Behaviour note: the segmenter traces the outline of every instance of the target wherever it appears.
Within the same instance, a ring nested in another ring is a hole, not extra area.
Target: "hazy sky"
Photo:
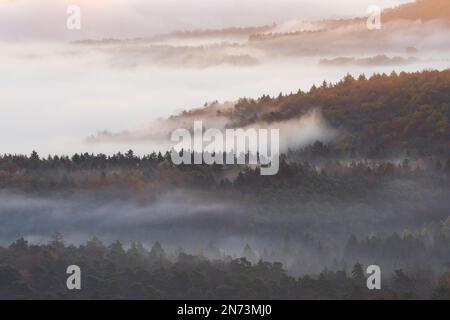
[[[80,4],[82,8],[82,31],[70,31],[66,29],[66,10],[69,0],[0,0],[0,153],[29,153],[34,149],[44,156],[49,153],[68,154],[76,152],[111,152],[128,150],[131,145],[87,145],[85,138],[102,130],[118,132],[148,125],[155,118],[168,116],[182,109],[198,107],[209,101],[231,101],[243,96],[256,97],[266,94],[276,95],[280,92],[296,92],[299,88],[308,89],[313,83],[320,84],[323,80],[336,81],[349,72],[353,74],[380,72],[389,72],[393,69],[411,71],[435,67],[442,69],[448,66],[448,61],[438,62],[426,60],[399,68],[391,66],[369,67],[323,67],[318,64],[319,57],[300,58],[295,61],[279,58],[250,67],[219,64],[213,67],[203,68],[159,65],[158,58],[165,57],[172,52],[172,59],[183,61],[185,57],[180,50],[158,52],[149,58],[149,51],[124,51],[129,67],[118,67],[115,58],[125,49],[119,45],[116,56],[91,48],[68,44],[67,40],[91,38],[124,37],[140,37],[181,29],[213,28],[260,25],[291,20],[364,15],[369,4],[387,6],[406,1],[390,0],[342,0],[338,1],[310,0],[70,0],[70,4]],[[217,53],[198,55],[199,60],[217,57]],[[153,59],[157,62],[133,66],[137,59],[142,62]],[[141,153],[153,152],[152,145],[144,145]],[[246,47],[247,53],[253,54],[254,49]]]
[[[219,28],[230,26],[247,26],[267,24],[294,19],[313,19],[333,17],[364,16],[369,5],[390,6],[411,0],[254,0],[37,0],[0,0],[0,40],[70,40],[84,38],[123,37],[142,37],[178,29]],[[78,4],[82,9],[82,30],[69,32],[66,28],[67,15],[66,11],[68,4]]]

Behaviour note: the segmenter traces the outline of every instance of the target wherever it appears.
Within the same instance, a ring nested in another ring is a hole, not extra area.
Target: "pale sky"
[[[0,0],[0,41],[47,40],[69,40],[91,38],[124,37],[143,37],[180,29],[217,28],[236,26],[248,26],[268,24],[295,19],[307,20],[334,17],[364,16],[368,5],[391,6],[411,0],[250,0]],[[79,5],[82,9],[82,30],[69,32],[66,28],[67,15],[66,10],[69,4]]]
[[[145,37],[164,32],[236,26],[251,26],[285,22],[291,20],[306,20],[355,16],[364,16],[369,5],[391,6],[401,1],[395,0],[180,0],[34,0],[0,0],[0,153],[29,153],[34,149],[42,155],[53,154],[71,154],[75,152],[101,152],[108,153],[136,148],[130,145],[86,145],[86,137],[103,130],[117,132],[147,125],[156,118],[169,116],[181,110],[202,106],[207,101],[233,101],[241,97],[257,97],[263,94],[276,95],[280,92],[295,92],[300,88],[306,90],[313,84],[320,84],[324,80],[335,82],[349,72],[354,74],[392,71],[392,66],[327,68],[318,64],[319,57],[262,60],[261,64],[250,67],[238,67],[231,65],[219,65],[208,68],[166,66],[153,63],[132,67],[116,67],[118,60],[102,51],[66,43],[70,40],[82,39],[123,38]],[[66,25],[68,4],[79,4],[82,9],[82,30],[68,31]],[[426,68],[447,68],[449,61],[420,60],[415,64],[405,65],[396,71],[414,71]],[[125,61],[132,62],[142,57],[133,53]],[[153,151],[152,146],[144,145],[141,153]],[[171,58],[184,59],[184,55],[175,49],[176,56]],[[245,48],[245,53],[258,56],[251,48]]]

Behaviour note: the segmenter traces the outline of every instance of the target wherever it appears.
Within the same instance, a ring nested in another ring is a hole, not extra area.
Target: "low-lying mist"
[[[88,137],[87,142],[92,144],[111,143],[117,142],[126,143],[133,143],[140,142],[159,147],[163,150],[169,150],[174,146],[175,142],[170,142],[170,136],[173,131],[180,128],[191,130],[193,129],[194,121],[201,121],[205,130],[212,128],[220,130],[225,136],[225,130],[233,125],[228,113],[234,105],[233,103],[226,103],[224,104],[214,103],[202,109],[196,109],[165,119],[161,119],[143,127],[116,133],[112,133],[107,131],[100,132],[96,135]],[[280,151],[285,153],[289,149],[297,149],[308,145],[316,141],[330,142],[339,135],[339,131],[328,126],[319,109],[314,109],[302,116],[284,121],[276,121],[268,123],[263,121],[259,121],[249,126],[244,126],[243,130],[252,129],[276,129],[280,130]],[[186,146],[187,149],[192,149],[192,146]]]
[[[22,236],[34,243],[45,243],[53,232],[61,232],[69,243],[80,244],[95,236],[108,243],[119,240],[127,245],[136,240],[149,247],[156,241],[160,241],[169,252],[183,251],[203,254],[210,258],[219,258],[218,251],[221,255],[240,256],[248,243],[256,255],[252,259],[262,259],[283,262],[289,271],[295,274],[316,273],[328,266],[332,268],[332,262],[349,263],[344,256],[344,250],[351,234],[361,239],[372,236],[385,237],[390,236],[395,232],[399,234],[421,234],[430,237],[442,231],[443,222],[447,219],[450,202],[448,198],[448,188],[423,186],[418,181],[397,179],[358,198],[335,201],[325,194],[316,196],[308,200],[284,198],[282,193],[275,194],[260,202],[250,202],[224,196],[216,191],[175,190],[159,197],[155,200],[149,200],[142,194],[131,194],[117,190],[65,193],[48,195],[42,194],[26,194],[3,190],[0,194],[0,244],[8,244]],[[408,267],[442,268],[437,265],[418,259]],[[370,253],[358,258],[370,260]]]

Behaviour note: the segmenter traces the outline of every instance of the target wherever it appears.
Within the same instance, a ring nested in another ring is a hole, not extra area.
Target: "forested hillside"
[[[427,71],[415,73],[406,73],[376,74],[368,78],[362,75],[356,79],[349,75],[337,83],[333,84],[324,82],[320,87],[313,86],[310,91],[272,97],[264,96],[257,99],[240,99],[230,114],[231,126],[244,126],[260,121],[271,122],[296,118],[315,108],[319,108],[330,125],[343,130],[344,134],[336,144],[339,149],[345,152],[358,152],[361,156],[380,157],[391,154],[400,154],[404,153],[448,155],[450,151],[450,70],[440,71]]]
[[[181,252],[176,255],[167,254],[161,244],[156,242],[149,251],[138,243],[134,243],[127,249],[118,241],[108,246],[95,237],[80,246],[66,245],[60,234],[55,234],[47,245],[30,245],[25,239],[19,239],[7,247],[0,247],[0,299],[238,299],[418,299],[450,299],[450,273],[441,274],[437,281],[431,281],[425,274],[409,274],[400,268],[383,278],[383,290],[367,291],[366,284],[365,266],[357,262],[347,270],[330,271],[325,269],[316,277],[306,276],[297,278],[287,275],[281,263],[272,263],[260,261],[253,264],[244,257],[240,258],[225,257],[219,260],[210,260],[201,255],[192,255]],[[81,267],[84,275],[82,291],[67,291],[65,268],[74,263]]]
[[[417,20],[421,20],[425,21],[437,19],[441,19],[449,21],[450,17],[450,2],[446,0],[418,0],[411,3],[405,4],[397,8],[388,9],[383,12],[383,19],[387,21],[391,21],[396,19]]]
[[[169,152],[138,155],[131,151],[109,155],[84,153],[43,156],[34,151],[29,155],[3,154],[0,158],[0,298],[89,298],[210,299],[222,298],[301,299],[449,298],[450,234],[450,168],[449,137],[450,71],[426,71],[421,73],[362,76],[356,79],[349,76],[335,84],[325,83],[306,92],[255,99],[242,99],[234,106],[217,110],[230,127],[283,121],[303,116],[312,110],[320,109],[327,123],[340,132],[338,138],[327,143],[317,141],[303,148],[290,149],[281,155],[279,173],[273,176],[261,176],[259,166],[237,165],[173,165]],[[64,267],[71,264],[80,265],[86,276],[83,291],[73,295],[64,288]],[[383,271],[383,290],[375,292],[365,290],[363,265],[378,264]],[[183,113],[179,117],[213,115],[211,106]],[[61,231],[75,245],[66,245],[59,233],[48,245],[42,242],[55,231]]]

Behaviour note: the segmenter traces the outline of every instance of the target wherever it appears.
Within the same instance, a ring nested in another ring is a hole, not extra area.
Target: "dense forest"
[[[136,156],[132,150],[110,156],[102,154],[76,154],[71,157],[65,156],[50,156],[41,159],[35,151],[30,155],[0,155],[0,189],[44,194],[51,193],[104,190],[110,191],[119,190],[124,196],[142,195],[146,197],[156,196],[162,193],[176,189],[200,190],[217,194],[221,197],[244,198],[255,204],[270,199],[279,199],[293,194],[293,202],[315,196],[326,196],[337,201],[348,199],[352,200],[377,201],[375,191],[381,189],[391,182],[402,180],[413,181],[423,187],[427,186],[445,189],[449,186],[450,170],[450,158],[438,157],[427,157],[395,158],[388,160],[351,159],[336,159],[333,151],[333,146],[318,142],[299,150],[292,150],[281,156],[279,173],[273,176],[260,176],[259,167],[242,165],[175,165],[171,162],[169,153],[154,153],[143,156]]]
[[[285,96],[242,99],[232,108],[223,111],[230,121],[229,126],[243,126],[262,121],[281,121],[301,116],[318,107],[329,124],[344,133],[337,140],[316,142],[300,148],[289,149],[281,155],[279,173],[273,176],[261,176],[259,165],[173,165],[169,152],[138,155],[131,150],[110,155],[85,153],[43,156],[34,151],[30,155],[0,154],[0,298],[64,298],[235,299],[254,298],[269,299],[394,299],[398,298],[449,299],[450,281],[450,155],[449,150],[450,70],[354,78],[348,76],[340,82]],[[83,269],[83,291],[73,293],[65,288],[65,268],[73,263]],[[382,291],[366,290],[364,266],[378,264],[384,273]],[[47,245],[48,235],[61,231],[67,241],[58,232]]]
[[[109,156],[104,155],[78,154],[71,157],[53,157],[41,158],[35,151],[29,156],[4,155],[0,159],[0,197],[2,201],[2,242],[9,241],[25,232],[38,233],[43,237],[53,231],[93,234],[101,227],[101,233],[110,241],[119,233],[128,245],[132,245],[131,241],[142,242],[149,246],[151,241],[168,242],[172,252],[183,251],[205,268],[225,267],[228,263],[215,261],[227,258],[221,252],[227,252],[237,264],[236,248],[230,249],[222,238],[237,237],[242,248],[247,240],[255,248],[245,255],[247,261],[256,264],[260,259],[269,263],[284,263],[286,272],[285,277],[294,284],[299,282],[287,276],[310,276],[313,283],[324,268],[331,272],[321,275],[335,277],[334,272],[345,271],[357,262],[366,264],[379,263],[390,274],[400,270],[435,283],[450,267],[450,232],[449,199],[450,161],[431,157],[388,160],[330,160],[328,145],[317,142],[311,146],[282,155],[279,174],[272,176],[260,176],[258,167],[217,165],[176,166],[171,163],[169,154],[154,153],[141,157],[130,151]],[[79,219],[79,212],[86,211],[88,226],[75,219],[66,226],[55,223],[61,210],[64,214]],[[332,298],[358,295],[348,290],[326,294],[321,290],[313,297]],[[431,297],[430,288],[412,292],[423,297]],[[100,209],[111,222],[106,224],[97,216]],[[340,274],[347,286],[352,287],[355,281]],[[39,200],[34,209],[27,204],[30,198]],[[183,214],[178,221],[171,220],[171,214]],[[211,297],[226,297],[212,289]],[[294,298],[286,292],[277,297]],[[203,258],[213,260],[208,262],[197,257],[200,251]],[[160,297],[173,297],[169,291]],[[172,208],[170,203],[180,203],[179,207]],[[172,261],[168,265],[175,268],[178,264]],[[36,251],[45,248],[31,245]],[[259,265],[248,265],[249,271]],[[302,296],[310,294],[298,289]],[[155,221],[154,214],[163,216]],[[81,260],[84,251],[78,251]],[[36,217],[43,218],[34,224]],[[162,283],[158,290],[165,290]],[[65,250],[76,250],[70,246]],[[66,212],[73,205],[73,211]]]
[[[0,87],[0,300],[167,299],[287,300],[310,299],[379,300],[414,299],[450,300],[450,0],[386,0],[374,5],[353,0],[350,7],[336,1],[244,1],[227,3],[207,1],[84,1],[82,7],[62,1],[0,1],[0,68],[6,76]],[[81,270],[81,288],[69,287],[70,267]],[[176,165],[171,155],[175,151],[190,156],[193,163]],[[381,287],[370,287],[370,266],[381,279]],[[228,164],[206,163],[223,155]],[[265,167],[276,169],[274,175],[265,175]]]
[[[193,255],[180,252],[175,255],[167,254],[159,242],[155,243],[149,251],[140,243],[133,243],[127,250],[118,240],[107,247],[96,237],[79,246],[66,245],[61,234],[54,234],[48,244],[38,245],[30,245],[25,239],[19,239],[6,248],[0,248],[0,299],[208,299],[416,299],[421,298],[450,299],[450,272],[440,276],[438,281],[433,281],[425,274],[409,275],[399,268],[383,280],[381,290],[368,291],[366,285],[365,266],[357,262],[347,270],[330,271],[325,269],[314,277],[307,275],[297,278],[288,275],[280,263],[271,263],[260,260],[253,264],[244,257],[237,258],[227,257],[220,259],[210,260],[201,255]],[[79,265],[82,271],[83,283],[82,290],[69,291],[66,287],[66,267],[73,264]]]
[[[35,151],[29,156],[23,155],[0,155],[0,189],[39,193],[85,190],[109,190],[120,189],[125,195],[129,191],[134,194],[141,192],[149,195],[180,188],[220,191],[227,195],[237,195],[250,194],[256,197],[265,190],[273,195],[295,193],[297,197],[317,194],[333,196],[337,199],[353,198],[359,195],[367,194],[390,181],[401,179],[413,180],[424,185],[445,187],[449,186],[450,170],[450,158],[431,156],[396,158],[385,160],[355,159],[337,159],[333,145],[328,145],[318,142],[298,150],[291,150],[286,154],[281,155],[279,173],[273,176],[260,176],[260,166],[208,164],[194,165],[173,165],[169,152],[138,156],[131,150],[125,153],[119,153],[109,156],[102,154],[76,154],[71,157],[65,156],[50,156],[41,159]]]
[[[443,71],[427,71],[412,73],[375,74],[368,78],[362,75],[356,79],[349,75],[335,84],[325,82],[320,86],[314,86],[307,92],[300,91],[296,93],[271,97],[266,95],[256,99],[242,98],[227,115],[231,120],[230,126],[240,127],[259,122],[270,122],[287,120],[299,117],[314,109],[320,109],[327,121],[332,127],[342,129],[345,134],[335,144],[335,149],[345,155],[358,155],[362,157],[376,158],[407,153],[418,155],[449,155],[450,145],[450,70]]]

